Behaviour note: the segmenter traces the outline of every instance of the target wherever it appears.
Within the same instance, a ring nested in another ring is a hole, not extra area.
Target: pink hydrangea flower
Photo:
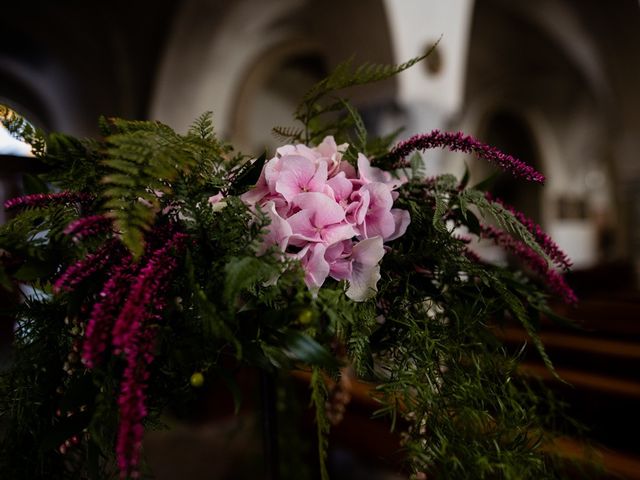
[[[328,136],[316,147],[301,145],[286,145],[277,149],[275,157],[267,161],[254,188],[242,195],[240,199],[253,208],[259,209],[269,218],[270,223],[257,251],[258,256],[274,249],[289,257],[299,260],[305,272],[305,284],[315,294],[328,278],[347,282],[346,295],[356,301],[363,301],[375,294],[380,276],[380,263],[385,251],[383,244],[404,234],[410,222],[409,211],[392,207],[398,195],[395,190],[405,182],[407,178],[396,178],[389,172],[371,166],[369,159],[363,154],[358,154],[357,169],[343,158],[348,144],[337,145],[333,137]]]

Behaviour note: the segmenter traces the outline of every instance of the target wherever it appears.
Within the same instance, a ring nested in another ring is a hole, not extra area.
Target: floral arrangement
[[[62,134],[43,135],[16,116],[3,121],[8,130],[28,143],[47,171],[37,176],[25,175],[27,194],[4,204],[15,216],[0,228],[1,283],[21,298],[11,311],[16,322],[13,362],[0,379],[0,415],[9,421],[2,437],[0,464],[10,478],[136,478],[147,473],[142,454],[144,430],[156,424],[167,408],[195,397],[202,382],[234,381],[228,372],[241,365],[253,366],[286,383],[290,369],[309,370],[318,434],[320,478],[329,478],[325,462],[333,414],[326,379],[338,379],[348,364],[362,380],[376,382],[381,416],[388,416],[402,433],[408,472],[420,479],[427,472],[447,478],[545,478],[560,474],[553,456],[543,452],[542,445],[553,436],[555,406],[546,393],[517,372],[519,354],[507,352],[495,335],[502,322],[520,321],[548,367],[554,371],[537,334],[539,316],[553,316],[546,301],[553,294],[572,304],[577,299],[560,274],[570,262],[538,225],[478,186],[448,174],[430,178],[418,152],[437,147],[472,153],[524,181],[544,182],[543,176],[524,163],[468,136],[434,131],[393,145],[393,137],[369,139],[359,114],[347,101],[334,95],[339,89],[386,78],[416,63],[417,59],[398,66],[365,66],[354,69],[348,61],[308,92],[294,116],[302,128],[274,129],[286,142],[270,159],[246,157],[215,136],[210,114],[203,115],[184,136],[157,122],[101,119],[101,139],[78,139]],[[479,239],[491,240],[517,256],[526,269],[484,263],[471,247]]]

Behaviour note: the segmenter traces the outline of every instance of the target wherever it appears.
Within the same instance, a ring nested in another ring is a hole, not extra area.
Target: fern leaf
[[[276,126],[272,128],[272,135],[279,140],[284,141],[299,142],[302,137],[303,132],[302,128],[289,126],[289,127]]]
[[[359,112],[346,100],[342,100],[342,104],[345,109],[350,117],[353,123],[355,130],[357,142],[354,146],[356,147],[358,151],[366,154],[367,142],[367,138],[368,134],[362,118]]]
[[[553,262],[540,246],[531,232],[517,219],[515,215],[498,202],[487,199],[484,193],[480,191],[472,189],[468,189],[460,193],[463,204],[468,203],[473,204],[480,209],[483,214],[490,216],[497,222],[502,229],[514,235],[522,240],[528,247],[532,249],[549,264]]]
[[[557,379],[564,382],[557,373],[550,358],[545,349],[542,341],[536,330],[530,321],[524,306],[520,300],[500,281],[495,281],[494,286],[502,296],[509,308],[516,318],[522,325],[533,343],[545,366],[552,374]]]
[[[302,102],[305,103],[314,103],[320,98],[328,93],[353,86],[362,85],[379,81],[389,78],[411,67],[431,54],[439,42],[439,39],[426,53],[401,64],[395,65],[391,65],[364,63],[354,70],[352,57],[338,65],[332,73],[327,77],[313,86],[304,96]]]
[[[144,232],[149,229],[154,222],[158,203],[154,192],[166,192],[170,184],[182,175],[186,175],[198,163],[197,146],[192,141],[193,137],[179,135],[167,126],[157,122],[128,121],[117,119],[109,119],[108,124],[116,133],[107,138],[107,157],[101,164],[107,171],[101,182],[108,187],[101,193],[105,201],[104,206],[115,221],[122,234],[123,241],[136,257],[142,253]],[[209,128],[206,117],[200,119],[200,127],[205,134]]]
[[[314,124],[321,115],[337,109],[344,108],[343,104],[338,106],[339,101],[323,106],[322,98],[329,94],[346,88],[380,81],[391,77],[409,68],[429,55],[438,44],[439,40],[424,54],[398,65],[389,65],[366,63],[354,69],[353,64],[353,57],[339,64],[329,76],[312,86],[304,96],[293,117],[304,125],[304,141],[309,142],[320,136],[316,130],[318,126]]]
[[[188,135],[192,136],[211,142],[216,142],[216,137],[214,131],[213,116],[213,112],[207,111],[198,117],[189,128]]]

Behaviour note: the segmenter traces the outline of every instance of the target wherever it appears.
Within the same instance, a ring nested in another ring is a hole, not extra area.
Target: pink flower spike
[[[113,226],[113,220],[110,218],[103,215],[91,215],[93,216],[83,217],[71,222],[64,230],[64,234],[70,236],[74,242],[78,242],[88,237],[110,232]]]
[[[39,208],[48,207],[54,205],[71,205],[77,203],[86,203],[91,201],[93,197],[87,193],[81,192],[62,191],[62,192],[47,194],[42,193],[36,194],[32,194],[10,199],[5,201],[4,206],[5,210],[10,210],[18,208]]]
[[[377,291],[377,282],[381,277],[379,263],[384,255],[383,239],[379,236],[363,240],[355,245],[352,252],[352,274],[346,294],[349,298],[355,301],[364,301],[374,296]]]
[[[459,132],[455,133],[434,130],[429,133],[420,135],[416,135],[396,145],[387,157],[392,163],[392,168],[396,169],[408,166],[405,158],[414,151],[423,151],[435,148],[446,148],[451,151],[455,152],[472,153],[481,158],[496,165],[516,177],[539,183],[544,183],[545,177],[528,164],[491,146],[485,144],[472,137]]]

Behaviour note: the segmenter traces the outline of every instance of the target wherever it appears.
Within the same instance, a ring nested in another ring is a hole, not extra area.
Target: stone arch
[[[204,110],[213,110],[217,130],[227,137],[233,134],[239,118],[237,109],[246,111],[249,98],[261,87],[260,82],[269,79],[278,68],[296,56],[322,57],[329,69],[352,55],[357,56],[356,61],[370,61],[388,63],[393,61],[389,35],[382,1],[377,0],[368,4],[366,17],[361,14],[361,3],[356,1],[280,0],[265,2],[258,0],[240,0],[233,2],[211,2],[207,0],[184,1],[176,18],[157,77],[149,116],[164,121],[179,130],[185,130],[191,121]],[[370,101],[375,101],[382,95],[389,95],[389,89],[378,86],[359,93]]]

